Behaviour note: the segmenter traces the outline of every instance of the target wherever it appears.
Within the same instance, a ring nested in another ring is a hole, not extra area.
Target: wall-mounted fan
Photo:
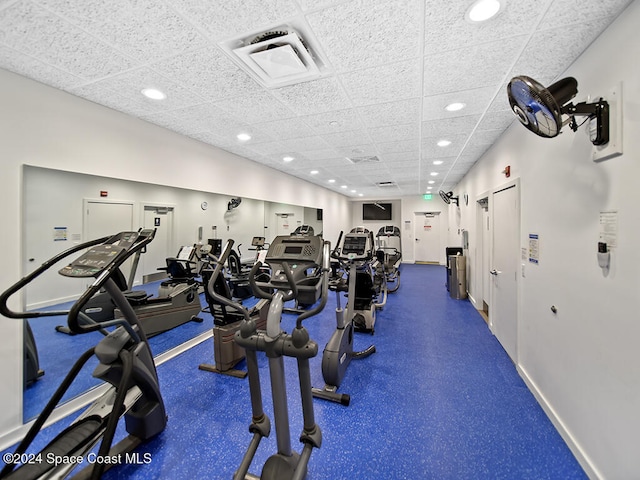
[[[227,211],[231,211],[233,209],[238,207],[241,203],[242,199],[239,197],[235,198],[232,198],[231,201],[228,202]]]
[[[441,190],[440,189],[439,194],[441,198],[446,204],[451,204],[449,203],[454,202],[457,207],[459,204],[459,196],[453,196],[453,191],[445,192]]]
[[[546,88],[532,78],[525,76],[517,76],[510,80],[507,89],[509,101],[513,111],[523,125],[530,130],[540,136],[550,138],[557,136],[568,121],[571,130],[576,131],[580,125],[575,120],[576,115],[586,116],[591,120],[595,120],[596,126],[590,130],[590,139],[594,145],[603,145],[609,142],[609,104],[601,98],[593,103],[582,102],[575,105],[569,102],[577,93],[577,80],[572,77],[563,78]],[[563,122],[562,115],[568,115],[568,119]]]

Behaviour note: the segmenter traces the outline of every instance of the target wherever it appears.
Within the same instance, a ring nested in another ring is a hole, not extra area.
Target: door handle
[[[495,268],[489,271],[490,274],[496,276],[502,273],[503,272],[496,270]]]

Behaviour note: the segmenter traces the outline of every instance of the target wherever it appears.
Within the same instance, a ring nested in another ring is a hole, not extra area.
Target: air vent
[[[346,157],[347,160],[354,164],[371,163],[375,163],[380,162],[380,159],[376,156],[360,156],[358,157]]]
[[[393,187],[397,187],[397,183],[392,181],[384,181],[382,182],[377,182],[376,185],[378,187],[384,188]]]
[[[259,83],[268,88],[275,88],[317,79],[328,73],[326,63],[320,54],[315,38],[306,23],[302,21],[294,21],[289,24],[281,25],[259,32],[249,34],[220,44],[222,48],[231,58],[240,67]]]

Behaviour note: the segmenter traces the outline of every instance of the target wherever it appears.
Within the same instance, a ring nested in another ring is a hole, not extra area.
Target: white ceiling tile
[[[43,62],[77,76],[90,80],[110,75],[130,68],[133,64],[131,60],[80,29],[71,25],[48,11],[37,8],[34,4],[26,2],[17,2],[0,11],[0,43],[10,47],[22,53],[38,59]]]
[[[526,35],[510,38],[508,42],[502,40],[443,52],[432,53],[424,57],[424,95],[428,96],[495,85],[502,81],[509,71],[514,57],[522,48],[527,40]]]
[[[355,72],[351,72],[340,75],[341,80],[349,97],[354,105],[361,106],[419,97],[421,89],[420,80],[420,60],[416,59],[394,63]]]
[[[33,57],[26,57],[13,49],[0,45],[0,65],[5,69],[24,76],[28,77],[45,84],[62,89],[69,89],[84,83],[84,80],[77,76],[43,62]]]
[[[298,118],[315,131],[316,134],[325,134],[338,133],[344,131],[351,131],[360,130],[363,126],[357,111],[353,109],[346,109],[342,110],[334,110],[316,114],[305,115]]]
[[[419,53],[421,19],[414,14],[420,10],[420,0],[389,0],[372,2],[368,0],[354,0],[307,16],[309,23],[318,36],[331,63],[338,71],[355,70],[397,61],[401,59],[417,57]]]
[[[360,107],[357,110],[361,117],[365,125],[372,127],[383,127],[392,125],[416,123],[420,121],[421,107],[421,98],[413,98],[404,100],[390,102]]]
[[[106,2],[102,0],[38,0],[39,4],[84,30],[100,38],[123,53],[139,60],[149,61],[201,47],[207,44],[208,40],[183,18],[161,2],[148,0]]]
[[[145,107],[141,109],[141,114],[146,114],[154,112],[172,110],[195,104],[203,103],[203,99],[180,85],[148,68],[143,67],[94,82],[95,86],[118,94]],[[166,93],[166,100],[152,100],[142,95],[141,91],[146,88],[156,88]]]
[[[496,87],[485,87],[482,88],[440,95],[434,96],[424,97],[423,102],[423,121],[439,119],[444,119],[475,114],[483,112],[491,101],[496,93]],[[465,109],[455,112],[447,112],[444,107],[453,102],[461,102],[466,104]]]
[[[249,123],[262,123],[268,121],[294,117],[296,114],[283,104],[274,98],[268,92],[258,92],[260,93],[250,94],[236,98],[219,101],[216,105],[242,121]]]
[[[420,143],[418,138],[407,140],[402,141],[388,142],[376,143],[376,147],[378,151],[381,155],[386,155],[391,153],[414,152],[418,150]]]
[[[372,137],[364,131],[344,131],[342,132],[322,135],[322,137],[326,142],[328,144],[333,147],[346,147],[363,144],[372,143]]]
[[[452,134],[470,133],[476,126],[481,115],[476,114],[474,115],[468,115],[446,118],[442,118],[434,120],[426,121],[422,123],[422,135],[425,137],[436,137],[443,138]]]
[[[435,187],[452,189],[469,167],[514,121],[506,96],[506,84],[513,75],[526,74],[549,86],[630,2],[623,0],[547,0],[524,0],[510,1],[493,21],[473,25],[462,18],[471,0],[452,0],[444,6],[440,0],[231,0],[134,0],[0,0],[0,67],[234,153],[327,187],[328,174],[337,180],[331,189],[357,199],[357,195],[339,188],[343,183],[367,195],[382,195],[374,180],[387,177],[398,182],[398,194],[421,194],[435,158],[444,162]],[[321,79],[277,89],[266,89],[248,76],[219,46],[251,39],[269,29],[305,25],[329,71]],[[151,85],[166,91],[168,98],[161,102],[148,101],[139,91]],[[378,155],[379,164],[353,165],[344,157]],[[468,106],[455,114],[444,111],[445,104],[460,100]],[[446,151],[434,146],[436,139],[454,137],[454,145]],[[244,143],[235,138],[240,129],[252,134],[252,139]],[[294,163],[284,164],[283,155],[295,156]],[[313,167],[323,170],[317,177],[307,173]]]
[[[541,13],[540,0],[520,0],[507,2],[503,11],[492,20],[478,24],[472,24],[464,19],[465,13],[472,1],[450,1],[444,9],[441,0],[425,0],[425,53],[433,53],[441,51],[452,50],[466,46],[480,44],[521,35],[534,26]]]
[[[633,1],[629,0],[581,0],[578,9],[576,4],[576,0],[554,0],[551,4],[540,24],[539,29],[556,28],[564,28],[571,24],[580,23],[588,23],[596,19],[603,18],[610,22],[610,16],[615,16]]]
[[[335,77],[327,77],[295,85],[278,88],[272,91],[273,95],[299,115],[306,115],[342,109],[348,104],[348,100]]]
[[[315,151],[323,149],[330,147],[322,137],[316,136],[311,137],[297,138],[285,140],[281,142],[291,150],[303,152],[308,151]]]
[[[173,56],[150,65],[150,67],[209,100],[218,100],[256,93],[263,90],[255,81],[242,71],[217,47],[209,47],[204,49]]]
[[[539,31],[534,34],[512,70],[512,76],[519,75],[526,75],[532,77],[547,86],[548,79],[555,78],[565,71],[569,64],[596,38],[606,25],[606,20],[596,20],[588,22],[564,27],[552,30]]]
[[[277,139],[284,140],[293,138],[308,137],[312,136],[317,133],[311,128],[299,117],[296,117],[279,120],[275,120],[268,122],[258,123],[254,124],[255,127]]]
[[[216,41],[228,37],[232,37],[251,32],[258,32],[267,27],[274,26],[298,13],[294,0],[245,0],[241,2],[235,1],[211,0],[206,1],[196,0],[166,0],[166,2],[187,18],[195,25],[206,32],[208,36]]]

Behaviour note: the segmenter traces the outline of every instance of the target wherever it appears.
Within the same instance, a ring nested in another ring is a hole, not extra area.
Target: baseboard
[[[593,480],[599,480],[604,478],[590,460],[577,441],[557,414],[557,413],[549,403],[537,386],[522,367],[518,366],[517,371],[542,408],[573,454],[589,478]]]
[[[38,302],[27,304],[26,309],[29,311],[34,310],[38,310],[44,308],[69,302],[77,300],[79,297],[79,295],[71,295],[73,296],[68,296],[55,299]]]

